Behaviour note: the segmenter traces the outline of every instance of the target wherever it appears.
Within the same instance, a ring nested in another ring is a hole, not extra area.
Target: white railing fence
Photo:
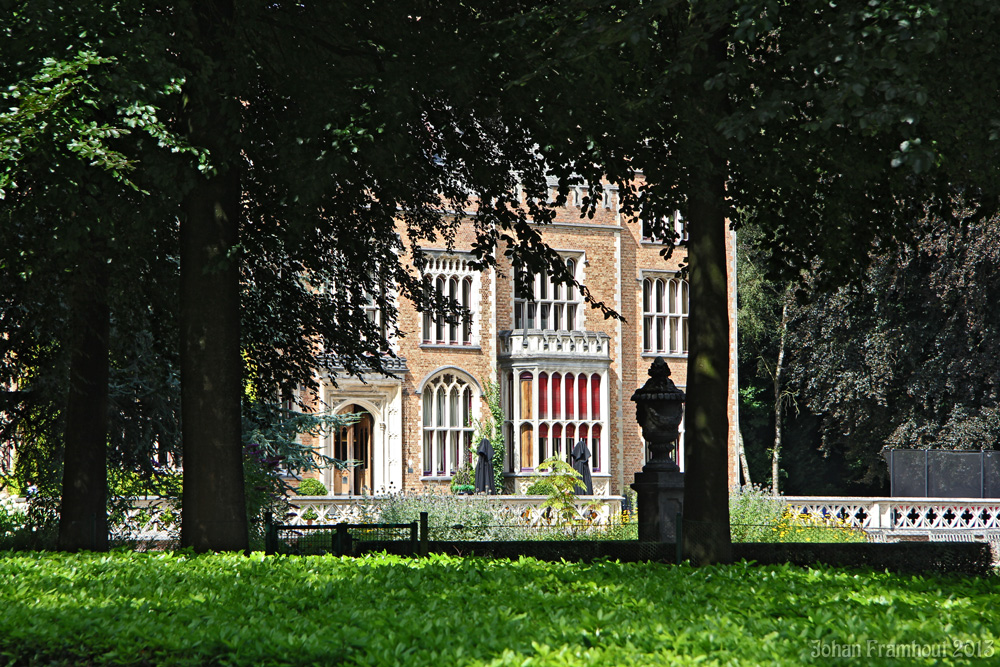
[[[379,521],[380,498],[376,497],[348,496],[292,496],[290,500],[291,508],[283,523],[290,525],[337,523],[341,522],[356,523]],[[453,496],[456,502],[484,503],[500,523],[533,527],[545,522],[547,517],[542,506],[547,496]],[[574,506],[576,518],[596,526],[605,526],[620,515],[623,498],[619,496],[578,496]]]
[[[794,512],[841,519],[881,540],[920,536],[933,540],[979,540],[1000,541],[1000,499],[782,496],[780,500]],[[368,496],[329,496],[325,497],[291,496],[288,515],[274,519],[290,525],[374,522],[379,521],[379,499]],[[135,498],[124,525],[114,528],[115,537],[146,540],[167,539],[179,534],[180,512],[166,498]],[[543,505],[546,496],[462,496],[460,501],[485,503],[497,517],[512,524],[535,526],[546,521]],[[577,518],[598,526],[606,525],[620,515],[623,498],[619,496],[579,496],[575,504]],[[11,510],[22,511],[27,507],[23,498],[7,498],[2,500]]]
[[[897,537],[922,535],[932,538],[1000,539],[1000,499],[913,498],[815,497],[798,496],[781,498],[795,513],[807,512],[818,516],[837,517],[876,536]]]
[[[273,517],[276,522],[292,525],[379,522],[381,505],[387,498],[368,496],[290,496],[288,513],[282,517]],[[117,522],[112,528],[112,539],[151,540],[176,539],[179,535],[181,512],[170,499],[155,497],[141,497],[132,500],[131,508],[125,512],[125,520]],[[450,496],[440,496],[452,502],[483,503],[499,524],[536,527],[550,521],[551,514],[546,514],[542,506],[547,496]],[[608,525],[620,516],[623,498],[619,496],[578,496],[574,505],[575,519],[600,527]],[[24,511],[27,506],[24,498],[12,498],[7,500],[14,511]]]

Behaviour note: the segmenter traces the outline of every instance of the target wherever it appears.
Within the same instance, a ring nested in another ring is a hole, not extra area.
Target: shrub
[[[243,447],[245,493],[247,517],[250,531],[251,547],[263,547],[265,529],[265,517],[268,512],[275,516],[283,516],[287,510],[286,486],[280,475],[281,465],[285,457],[278,455],[269,454],[265,446],[250,444]]]
[[[467,539],[470,533],[487,534],[487,528],[503,523],[494,512],[485,496],[460,497],[428,491],[416,494],[400,493],[362,500],[362,514],[366,523],[407,523],[418,520],[421,512],[427,512],[433,540]]]
[[[555,487],[549,480],[542,478],[535,481],[527,487],[526,492],[527,495],[540,495],[549,496],[555,492]]]
[[[773,541],[773,528],[780,521],[785,505],[782,500],[771,495],[769,491],[760,486],[749,485],[733,489],[730,494],[730,519],[732,539],[735,542]]]
[[[867,542],[867,536],[863,529],[855,527],[848,522],[837,517],[830,517],[807,513],[795,513],[790,508],[785,507],[779,520],[772,529],[775,538],[770,541],[785,542],[834,542],[838,543],[855,542]]]
[[[18,506],[8,500],[0,500],[0,549],[22,550],[46,550],[55,548],[58,533],[59,509],[59,499],[46,496],[32,496],[26,505]]]
[[[552,488],[542,507],[551,510],[556,522],[563,525],[573,524],[577,518],[577,511],[576,502],[578,497],[576,490],[582,478],[581,474],[556,454],[542,462],[537,468],[538,472],[546,474],[545,480]]]
[[[11,544],[17,534],[24,530],[27,524],[27,517],[25,512],[19,510],[12,502],[0,499],[0,549]]]
[[[304,496],[326,496],[329,492],[323,483],[316,479],[310,478],[306,478],[301,481],[296,490],[297,495]]]
[[[730,517],[732,538],[734,542],[866,542],[868,537],[862,529],[852,526],[850,522],[837,517],[817,515],[806,512],[794,513],[780,497],[774,497],[765,489],[755,486],[746,486],[732,492],[730,496]]]

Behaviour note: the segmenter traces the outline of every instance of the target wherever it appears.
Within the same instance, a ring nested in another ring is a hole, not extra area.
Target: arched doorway
[[[374,418],[364,407],[352,404],[340,409],[339,414],[358,413],[360,418],[352,424],[341,428],[334,434],[333,457],[340,460],[350,462],[347,470],[337,469],[332,470],[332,492],[336,495],[352,495],[371,494],[373,490],[373,479],[374,461],[372,437]]]

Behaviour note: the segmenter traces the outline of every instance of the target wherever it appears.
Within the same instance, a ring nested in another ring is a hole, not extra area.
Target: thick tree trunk
[[[720,171],[712,188],[689,198],[690,318],[688,372],[686,386],[686,469],[683,534],[685,555],[696,563],[728,562],[732,559],[729,517],[728,442],[729,325],[727,302],[727,265],[725,247],[727,224],[724,211],[724,177]]]
[[[65,447],[61,507],[58,537],[58,549],[68,551],[108,551],[107,487],[107,468],[106,457],[108,414],[109,344],[110,313],[107,301],[109,270],[104,254],[95,250],[87,261],[78,266],[74,275],[70,296],[71,327],[70,332],[70,374],[67,401],[64,443]]]
[[[239,189],[238,173],[233,169],[198,186],[185,203],[186,216],[181,225],[181,385],[183,480],[182,545],[201,551],[239,551],[248,549],[248,528],[246,515],[241,434],[242,361],[240,351],[239,281],[238,258],[229,256],[236,244]]]
[[[231,74],[226,68],[226,36],[231,34],[232,2],[221,1],[201,3],[196,11],[198,20],[196,30],[214,62],[192,86],[190,138],[194,144],[207,147],[216,174],[198,183],[186,199],[180,232],[181,248],[181,383],[183,482],[181,543],[198,551],[246,551],[249,545],[245,497],[241,432],[242,362],[240,347],[239,275],[238,238],[241,187],[239,169],[239,154],[231,129],[239,126],[239,102],[230,94]]]
[[[717,88],[705,89],[704,82],[715,76],[726,57],[726,44],[720,33],[708,35],[706,51],[694,54],[691,97],[680,105],[684,108],[683,131],[688,140],[678,146],[678,158],[692,170],[688,194],[690,311],[685,434],[686,475],[683,514],[683,548],[685,556],[696,564],[725,563],[733,560],[729,518],[729,401],[729,332],[726,239],[728,228],[726,208],[727,141],[717,132],[716,119],[726,112],[726,94]],[[704,27],[714,22],[709,18],[692,14],[691,29],[702,37]]]

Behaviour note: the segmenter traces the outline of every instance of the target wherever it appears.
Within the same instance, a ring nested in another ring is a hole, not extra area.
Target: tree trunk
[[[724,180],[720,172],[712,190],[689,198],[690,338],[687,381],[686,448],[686,470],[683,537],[685,555],[697,564],[731,561],[731,544],[729,519],[728,440],[729,327],[727,301],[725,238],[727,226],[724,211]]]
[[[682,103],[684,143],[678,146],[678,158],[691,169],[690,190],[687,194],[689,229],[688,253],[690,294],[689,349],[686,389],[686,474],[683,513],[683,552],[695,564],[726,563],[732,560],[729,508],[728,442],[729,434],[728,392],[729,384],[729,333],[726,240],[728,225],[726,217],[726,142],[716,129],[714,120],[726,111],[726,94],[717,88],[705,89],[704,82],[713,77],[726,57],[726,45],[720,32],[708,35],[706,51],[693,54],[691,98]],[[709,17],[692,15],[691,29],[703,37],[704,26],[714,23]]]
[[[215,174],[198,183],[185,200],[180,230],[181,254],[180,318],[181,328],[181,386],[183,481],[181,545],[200,551],[245,551],[249,548],[241,438],[242,363],[240,338],[238,233],[241,189],[238,152],[231,128],[239,127],[239,103],[231,93],[231,74],[227,69],[224,43],[231,31],[233,4],[223,1],[198,4],[196,32],[213,61],[191,86],[190,139],[196,145],[208,147]]]
[[[752,484],[748,462],[746,457],[743,438],[741,428],[738,432],[738,442],[740,463],[743,476],[743,484],[748,485]]]
[[[229,256],[237,241],[238,173],[233,169],[197,186],[185,202],[186,216],[181,225],[181,386],[183,481],[182,545],[200,551],[236,551],[248,549],[248,530],[246,514],[241,437],[242,358],[240,353],[239,278],[237,258]]]
[[[110,311],[107,300],[109,269],[104,252],[91,247],[89,257],[78,265],[73,276],[70,295],[70,372],[67,401],[64,443],[65,448],[58,541],[58,549],[68,551],[108,551],[108,541],[106,449],[107,445]]]
[[[780,454],[782,446],[783,426],[783,399],[782,395],[784,362],[786,342],[786,336],[788,317],[788,292],[786,291],[782,312],[779,336],[779,349],[776,363],[773,383],[775,398],[774,408],[775,426],[775,435],[772,453],[772,494],[776,496],[780,495],[779,485],[780,461]]]

